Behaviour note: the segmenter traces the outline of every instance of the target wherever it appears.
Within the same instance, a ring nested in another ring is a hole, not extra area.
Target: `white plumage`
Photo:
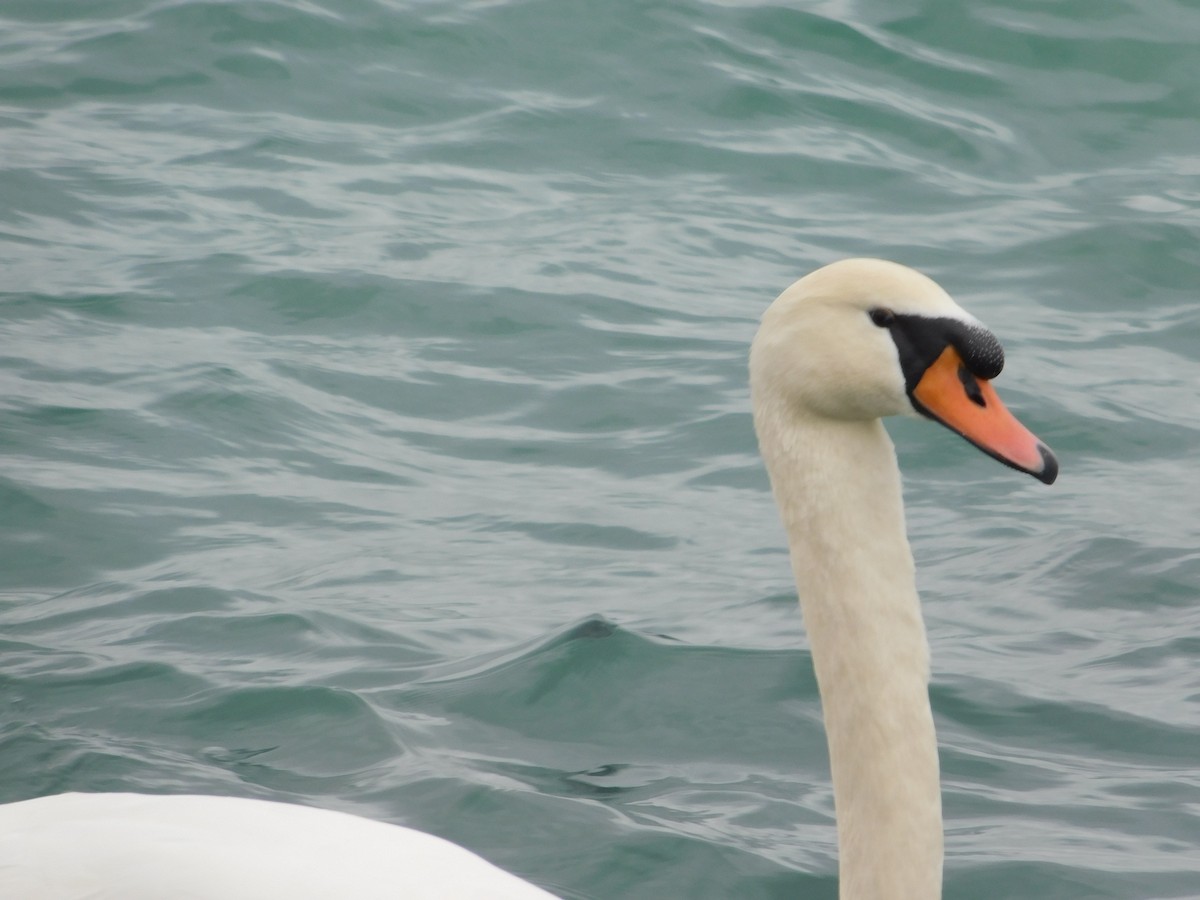
[[[429,834],[344,813],[270,801],[215,796],[70,793],[0,806],[0,897],[10,900],[414,900],[552,900],[553,896],[452,843]]]

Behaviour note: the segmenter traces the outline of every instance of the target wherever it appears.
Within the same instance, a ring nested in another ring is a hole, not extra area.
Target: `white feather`
[[[215,796],[70,793],[0,806],[0,897],[10,900],[295,900],[461,900],[548,900],[554,896],[504,871],[452,842],[421,832],[344,813],[284,803]]]

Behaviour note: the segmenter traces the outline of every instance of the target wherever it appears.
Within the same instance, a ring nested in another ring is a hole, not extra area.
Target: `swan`
[[[223,796],[104,793],[66,793],[0,806],[0,897],[18,900],[356,900],[555,900],[553,895],[495,866],[452,842],[423,832],[346,813],[274,801]]]
[[[941,894],[943,848],[938,755],[928,691],[929,655],[905,530],[898,465],[881,417],[915,413],[943,424],[1001,462],[1051,484],[1058,472],[1054,455],[1004,408],[990,384],[1004,363],[999,341],[930,279],[897,263],[853,258],[820,268],[787,288],[767,310],[751,347],[750,380],[755,429],[785,530],[824,711],[837,817],[841,900],[931,900]],[[0,806],[0,896],[30,900],[217,900],[248,900],[266,897],[441,900],[536,900],[553,896],[439,837],[347,814],[264,800],[192,795],[64,794]]]
[[[995,336],[928,277],[898,264],[875,259],[850,259],[827,265],[792,284],[767,309],[751,347],[750,380],[755,430],[785,531],[823,709],[837,816],[840,897],[844,900],[930,900],[941,896],[943,843],[938,752],[928,691],[929,653],[915,583],[914,561],[907,541],[897,456],[880,419],[894,414],[920,415],[945,425],[1000,462],[1050,484],[1059,468],[1052,452],[1008,412],[989,383],[1003,368],[1003,351]]]

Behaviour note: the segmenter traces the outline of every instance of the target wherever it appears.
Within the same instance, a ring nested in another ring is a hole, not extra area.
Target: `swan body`
[[[324,900],[466,900],[552,900],[553,896],[446,840],[425,833],[340,812],[262,800],[214,796],[69,793],[0,806],[0,896],[14,900]]]
[[[1058,470],[1052,454],[1005,410],[989,383],[1004,363],[997,339],[928,278],[902,266],[877,260],[846,260],[818,270],[790,286],[767,310],[750,352],[751,391],[756,431],[785,529],[824,709],[838,822],[841,900],[933,900],[941,895],[942,831],[937,744],[928,696],[929,656],[905,531],[900,480],[893,447],[879,419],[894,414],[924,415],[946,425],[1001,462],[1050,483]],[[36,900],[246,900],[269,897],[431,900],[533,900],[552,896],[443,839],[350,815],[273,802],[219,797],[68,794],[0,806],[0,896]]]

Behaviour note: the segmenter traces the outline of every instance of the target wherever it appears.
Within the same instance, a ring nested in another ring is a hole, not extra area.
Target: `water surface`
[[[947,818],[947,898],[1200,897],[1200,660],[1198,439],[1200,11],[1178,2],[814,2],[795,8],[752,2],[289,0],[9,0],[0,11],[0,307],[4,337],[0,389],[0,759],[3,801],[67,790],[197,791],[291,800],[413,825],[447,836],[568,898],[836,897],[836,846],[819,703],[779,526],[752,436],[744,359],[759,313],[796,276],[848,254],[890,257],[926,270],[1003,337],[1010,362],[998,386],[1013,409],[1060,454],[1063,476],[1050,490],[993,463],[945,432],[915,421],[894,422],[931,644]]]

